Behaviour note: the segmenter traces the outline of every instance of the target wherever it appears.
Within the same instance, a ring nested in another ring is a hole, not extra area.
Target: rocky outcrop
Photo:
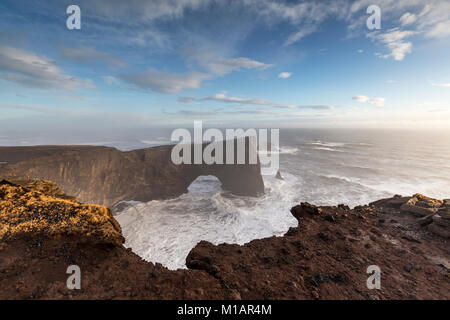
[[[171,161],[171,153],[173,146],[163,146],[126,152],[122,152],[114,148],[82,146],[40,146],[38,147],[0,147],[0,161],[8,164],[0,166],[0,179],[24,180],[37,179],[54,181],[68,194],[72,195],[83,202],[111,206],[120,201],[127,200],[146,201],[176,197],[186,192],[190,184],[198,177],[204,175],[214,175],[222,182],[222,187],[236,195],[257,196],[264,194],[264,186],[260,170],[260,164],[246,164],[226,165],[216,164],[210,165],[204,164],[192,165],[188,164],[176,165]],[[246,151],[247,160],[250,147],[247,140]]]
[[[306,203],[293,207],[291,211],[298,221],[298,227],[290,228],[284,236],[255,240],[243,245],[228,244],[214,245],[203,240],[190,253],[186,260],[187,270],[170,271],[159,264],[148,263],[121,245],[120,231],[105,207],[82,205],[65,195],[53,184],[45,182],[22,182],[18,184],[3,182],[0,187],[0,214],[2,226],[11,229],[31,221],[32,228],[22,232],[10,232],[0,243],[0,299],[449,299],[450,285],[450,255],[448,241],[429,232],[417,223],[417,217],[402,212],[389,204],[391,199],[383,200],[374,205],[358,207],[352,210],[344,205],[333,207],[319,207]],[[81,268],[81,290],[69,290],[65,284],[69,275],[65,272],[70,264]],[[367,267],[376,264],[381,270],[381,290],[367,289]]]
[[[399,208],[400,212],[405,215],[410,215],[417,218],[416,220],[418,224],[426,228],[433,233],[444,238],[450,238],[450,205],[449,200],[439,200],[427,197],[421,194],[416,194],[411,197],[394,196],[393,198],[380,200],[373,203],[370,205],[388,208]]]
[[[441,208],[437,211],[437,213],[432,216],[432,221],[428,226],[428,230],[442,237],[449,239],[450,237],[450,205],[447,201],[446,204]]]
[[[403,204],[400,208],[403,212],[410,213],[422,217],[437,213],[438,209],[443,205],[443,201],[432,199],[428,197],[424,196],[420,194],[416,194]]]
[[[95,205],[89,205],[81,204],[71,197],[66,196],[54,183],[46,181],[22,181],[20,185],[6,181],[0,181],[0,242],[8,242],[23,239],[53,239],[65,236],[75,237],[79,242],[85,242],[93,244],[105,244],[122,245],[124,241],[119,223],[113,217],[110,210],[106,207]]]

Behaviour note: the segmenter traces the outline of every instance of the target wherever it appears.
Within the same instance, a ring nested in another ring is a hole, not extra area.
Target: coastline
[[[413,197],[395,197],[352,209],[344,205],[333,207],[316,207],[306,203],[293,207],[291,212],[298,221],[298,226],[290,229],[284,236],[254,240],[242,246],[225,244],[215,246],[206,242],[200,242],[190,253],[186,260],[188,270],[171,271],[161,265],[144,261],[130,250],[117,243],[105,243],[82,240],[72,232],[62,232],[56,236],[42,236],[32,232],[12,240],[2,241],[0,267],[1,299],[286,299],[446,299],[450,285],[448,240],[431,232],[417,216],[400,208]],[[66,267],[71,264],[78,264],[82,271],[82,290],[68,290],[66,286]],[[367,267],[374,264],[380,266],[383,275],[382,290],[367,290]],[[54,198],[66,197],[52,188],[38,187],[41,183],[35,183],[29,191],[39,195],[36,209],[46,205],[49,189]],[[445,203],[420,198],[434,205],[439,202],[444,209]],[[4,182],[2,188],[10,188]]]

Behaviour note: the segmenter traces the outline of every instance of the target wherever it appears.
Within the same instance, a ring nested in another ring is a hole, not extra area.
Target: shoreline
[[[169,270],[158,263],[146,262],[122,245],[83,240],[78,236],[71,236],[63,232],[56,238],[33,234],[2,242],[0,266],[0,283],[4,289],[1,293],[3,299],[231,299],[445,299],[450,287],[450,256],[448,240],[431,232],[428,227],[420,224],[433,225],[433,219],[427,221],[407,211],[404,205],[413,198],[429,203],[431,209],[440,204],[438,210],[446,208],[447,203],[415,195],[415,197],[396,197],[377,201],[368,206],[361,206],[351,209],[344,205],[333,207],[318,207],[305,203],[293,207],[291,212],[298,221],[298,226],[289,229],[284,236],[254,240],[241,246],[228,244],[215,245],[202,241],[189,254],[186,260],[188,269]],[[82,274],[82,290],[68,290],[66,286],[66,269],[69,264],[79,264]],[[366,288],[367,266],[379,265],[382,271],[382,290],[370,290]],[[37,193],[51,192],[57,201],[63,195],[54,188],[45,188],[46,183],[35,183],[35,187],[27,190]],[[47,208],[48,203],[40,200],[36,203],[36,208]],[[1,188],[9,188],[4,183]]]

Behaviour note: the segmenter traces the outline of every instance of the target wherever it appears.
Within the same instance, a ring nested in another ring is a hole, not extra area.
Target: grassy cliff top
[[[124,242],[120,226],[107,207],[96,205],[88,205],[79,203],[72,197],[67,196],[54,183],[47,181],[17,181],[13,183],[6,181],[0,181],[0,241],[14,240],[30,236],[34,237],[57,238],[63,236],[70,236],[82,242],[97,243],[104,243],[120,245]]]

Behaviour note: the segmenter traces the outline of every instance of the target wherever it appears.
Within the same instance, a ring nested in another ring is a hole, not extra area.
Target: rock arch
[[[264,194],[264,184],[261,174],[259,161],[255,164],[224,165],[220,164],[209,165],[205,164],[191,165],[186,164],[176,165],[171,162],[171,151],[174,146],[162,146],[125,152],[109,147],[77,146],[40,146],[36,147],[0,147],[0,162],[8,162],[0,168],[0,178],[16,180],[33,179],[49,180],[55,182],[67,193],[86,203],[93,203],[110,206],[120,201],[127,200],[146,201],[176,197],[186,192],[190,184],[198,177],[204,175],[213,175],[221,181],[223,188],[237,195],[250,196],[259,196]],[[250,147],[246,144],[247,152]]]

